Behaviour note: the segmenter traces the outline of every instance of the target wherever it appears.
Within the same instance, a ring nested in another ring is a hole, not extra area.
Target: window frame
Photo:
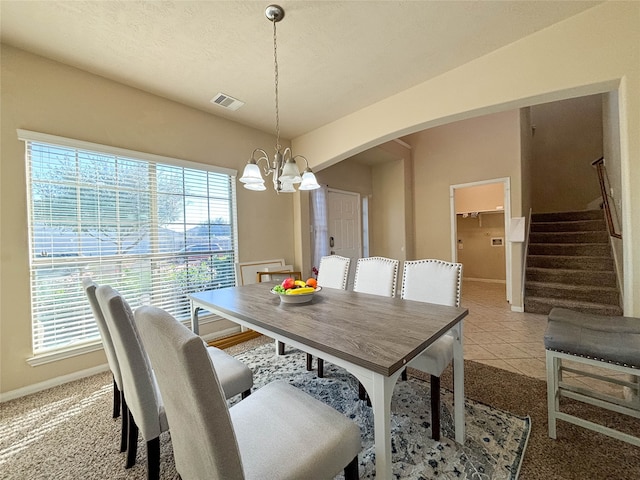
[[[29,253],[30,299],[29,313],[32,345],[32,357],[26,360],[33,366],[87,353],[101,349],[101,341],[99,337],[95,340],[88,340],[58,348],[36,351],[34,320],[33,291],[34,284],[33,280],[34,270],[37,266],[33,246],[35,221],[34,221],[32,184],[34,180],[31,175],[30,168],[30,151],[28,147],[29,143],[37,143],[117,157],[125,158],[157,165],[163,165],[210,173],[221,174],[229,177],[229,225],[231,229],[231,246],[225,250],[233,253],[233,262],[237,262],[238,254],[237,195],[236,186],[237,170],[206,164],[100,144],[32,131],[17,128],[18,139],[24,142],[25,147],[24,154],[27,188],[27,205]],[[156,229],[161,227],[157,221],[154,224]],[[149,252],[150,257],[158,252]],[[103,257],[97,256],[90,259],[97,259]],[[209,193],[206,198],[212,198]],[[183,193],[183,199],[187,195]],[[182,220],[188,223],[186,218]],[[151,186],[152,191],[156,189]]]

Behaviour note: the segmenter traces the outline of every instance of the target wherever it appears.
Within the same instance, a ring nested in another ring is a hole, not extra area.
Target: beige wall
[[[511,216],[521,216],[520,205],[520,114],[518,109],[457,122],[429,129],[406,137],[413,148],[415,203],[416,258],[437,258],[452,261],[451,238],[450,186],[467,183],[509,177],[511,181]],[[513,244],[512,254],[513,304],[517,307],[521,306],[519,294],[521,278],[521,244]]]
[[[373,193],[370,205],[371,216],[370,231],[370,256],[382,256],[402,261],[406,260],[405,209],[404,195],[405,191],[404,174],[405,163],[402,159],[376,165],[372,170]]]
[[[465,279],[474,279],[498,281],[504,282],[506,278],[505,261],[505,248],[506,242],[504,226],[504,213],[480,213],[476,218],[469,216],[465,218],[461,215],[457,215],[457,226],[458,262],[463,263],[463,274]],[[492,245],[492,238],[502,238],[502,246]]]
[[[603,152],[602,95],[593,95],[533,106],[530,110],[532,123],[534,127],[532,142],[533,164],[531,182],[533,209],[534,213],[582,210],[587,209],[588,204],[601,196],[596,172],[591,163],[601,157]]]
[[[316,177],[319,183],[335,189],[348,191],[358,193],[363,197],[370,196],[373,192],[371,167],[361,163],[348,161],[341,162],[332,166],[316,172]]]
[[[631,206],[640,205],[640,115],[640,2],[606,2],[482,57],[299,137],[292,142],[296,151],[304,151],[314,165],[331,164],[388,140],[460,119],[562,99],[619,90],[623,226],[625,233],[624,254],[625,276],[625,314],[640,316],[640,247],[640,215],[631,213]],[[449,255],[440,238],[433,238],[417,225],[420,212],[416,212],[416,251],[429,251],[436,255]],[[433,214],[432,227],[439,229],[447,227],[440,214]],[[520,207],[520,186],[516,185],[512,193],[515,207]],[[513,293],[518,293],[521,280],[513,276]],[[427,205],[429,209],[448,209],[440,203]],[[416,196],[416,209],[428,208]],[[514,257],[522,258],[522,249],[514,248]],[[521,212],[514,210],[512,214],[517,217]]]
[[[242,170],[254,146],[268,147],[274,143],[272,136],[99,77],[10,47],[2,46],[1,69],[1,184],[0,299],[0,392],[5,392],[103,364],[107,361],[101,351],[35,367],[29,366],[25,360],[33,354],[31,348],[26,186],[23,142],[17,140],[16,128],[20,128],[139,151]],[[285,258],[288,264],[294,261],[294,230],[291,215],[293,201],[291,197],[270,192],[253,192],[238,188],[239,260],[246,261],[270,258]]]

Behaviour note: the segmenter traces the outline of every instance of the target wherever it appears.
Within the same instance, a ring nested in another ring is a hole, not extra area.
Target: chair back
[[[324,288],[332,288],[345,290],[347,287],[347,283],[349,274],[350,258],[344,257],[337,255],[330,255],[321,258],[318,270],[318,277],[317,279],[318,285]]]
[[[122,391],[123,387],[122,377],[118,360],[113,343],[106,321],[99,304],[96,295],[97,284],[93,282],[91,278],[85,277],[82,281],[84,290],[87,297],[100,333],[103,346],[111,372],[118,388]]]
[[[404,261],[403,278],[401,293],[401,298],[449,306],[460,306],[462,279],[462,264],[432,259],[409,261]]]
[[[118,292],[109,286],[101,285],[96,290],[96,296],[110,332],[121,371],[123,383],[123,389],[127,406],[146,441],[157,438],[162,432],[167,430],[166,421],[161,422],[161,400],[157,395],[154,376],[146,354],[134,324],[133,314],[128,304]]]
[[[171,428],[171,438],[177,470],[183,480],[210,478],[215,479],[244,479],[238,446],[224,394],[217,375],[201,339],[166,312],[156,307],[144,306],[136,309],[135,318],[139,332],[156,374],[158,385],[163,397],[168,421]]]
[[[390,297],[394,297],[396,289],[399,263],[398,260],[381,257],[358,258],[356,267],[354,285],[353,291],[358,292]]]

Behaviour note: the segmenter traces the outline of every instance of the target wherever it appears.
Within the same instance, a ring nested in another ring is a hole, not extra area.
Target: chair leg
[[[359,400],[363,400],[362,401],[366,400],[367,394],[365,389],[361,382],[358,382],[359,392],[358,394]]]
[[[251,393],[251,389],[247,389],[241,393],[241,399],[244,399],[248,397]]]
[[[318,358],[317,361],[318,378],[324,378],[324,363],[323,359]]]
[[[129,414],[128,407],[125,399],[124,394],[121,390],[120,394],[121,398],[122,416],[121,439],[120,448],[120,452],[124,452],[127,450],[128,428],[128,418]]]
[[[126,461],[125,468],[130,468],[135,465],[137,450],[138,433],[139,431],[134,419],[130,411],[129,412],[128,438],[127,447],[127,457]]]
[[[405,368],[404,368],[401,374],[401,378],[403,381],[407,381],[408,377],[407,373],[407,369]]]
[[[157,438],[147,441],[147,460],[148,480],[159,480],[160,474],[160,437],[155,437]]]
[[[120,393],[121,393],[116,383],[114,377],[113,382],[113,417],[114,419],[119,417],[120,416],[121,406],[120,397],[121,397]]]
[[[345,467],[344,472],[344,476],[345,480],[359,480],[359,473],[358,456],[356,455],[352,461]]]
[[[306,356],[306,369],[307,371],[311,371],[312,369],[312,365],[313,357],[312,355],[307,353]]]
[[[431,410],[432,422],[432,439],[438,441],[440,440],[440,377],[435,376],[431,374],[430,383]]]
[[[285,353],[285,345],[283,342],[277,341],[276,340],[277,346],[277,354],[280,355],[284,355]]]

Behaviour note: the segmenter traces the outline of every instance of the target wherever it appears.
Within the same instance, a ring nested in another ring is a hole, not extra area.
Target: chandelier
[[[293,155],[292,150],[288,147],[283,150],[279,142],[280,138],[278,94],[278,69],[276,24],[284,18],[285,13],[282,7],[275,5],[269,5],[264,12],[266,16],[273,24],[274,64],[275,92],[275,111],[276,141],[274,159],[270,160],[268,155],[263,149],[257,148],[253,151],[250,159],[244,169],[243,174],[239,180],[248,190],[261,191],[266,189],[259,165],[260,161],[264,161],[263,171],[266,176],[272,175],[274,189],[278,193],[292,193],[296,191],[294,185],[299,184],[298,190],[312,190],[320,188],[306,158],[301,155]],[[301,176],[297,165],[298,160],[304,161],[305,168]]]

